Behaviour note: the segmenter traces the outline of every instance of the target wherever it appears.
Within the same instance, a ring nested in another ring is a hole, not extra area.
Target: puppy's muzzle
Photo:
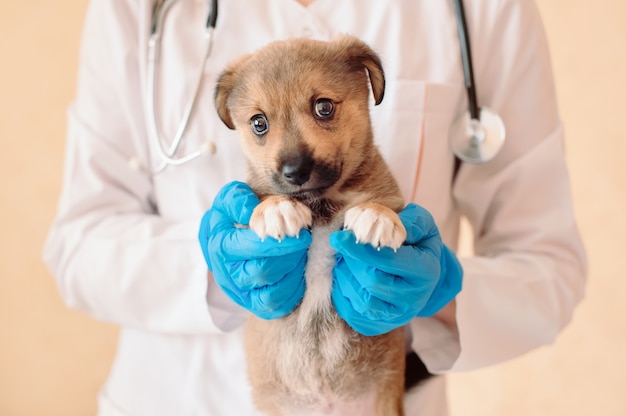
[[[293,185],[301,186],[309,180],[314,164],[313,158],[306,154],[296,154],[284,160],[280,168],[280,171],[284,180]]]

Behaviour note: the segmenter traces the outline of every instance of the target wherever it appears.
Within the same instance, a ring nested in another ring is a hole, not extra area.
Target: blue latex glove
[[[287,237],[280,242],[272,238],[266,238],[263,242],[251,229],[238,227],[235,224],[248,225],[253,211],[260,201],[247,184],[240,182],[231,182],[222,188],[215,199],[212,208],[203,215],[199,233],[199,240],[208,268],[213,274],[216,283],[233,301],[262,319],[273,319],[285,316],[294,310],[303,297],[305,289],[304,269],[306,264],[307,249],[311,242],[311,236],[309,230],[301,230],[299,238]]]
[[[399,215],[407,233],[406,242],[395,252],[389,248],[383,248],[379,251],[369,244],[357,244],[353,231],[343,230],[331,234],[330,241],[337,254],[337,261],[333,273],[332,300],[339,316],[343,319],[356,331],[367,336],[380,335],[406,324],[415,317],[425,317],[432,316],[453,299],[461,290],[463,271],[455,254],[444,245],[433,218],[428,211],[414,204],[409,204]]]

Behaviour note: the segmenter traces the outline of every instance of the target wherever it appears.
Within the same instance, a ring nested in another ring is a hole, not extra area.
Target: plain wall
[[[53,280],[41,262],[42,245],[55,210],[60,187],[66,124],[66,109],[74,93],[79,39],[87,0],[77,0],[8,2],[0,1],[0,138],[2,146],[0,181],[0,416],[74,416],[95,414],[97,391],[105,379],[114,351],[118,329],[64,307]],[[626,301],[625,208],[626,198],[626,2],[620,0],[539,0],[552,49],[561,113],[566,128],[568,164],[571,170],[575,207],[591,263],[587,297],[575,314],[574,321],[553,344],[508,363],[471,373],[449,376],[452,416],[548,415],[553,416],[626,416]]]

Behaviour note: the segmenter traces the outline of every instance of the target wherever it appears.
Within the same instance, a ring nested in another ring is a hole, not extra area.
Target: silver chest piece
[[[492,110],[483,106],[480,110],[479,120],[474,119],[470,119],[469,112],[465,112],[457,118],[451,127],[450,134],[450,144],[452,152],[460,159],[465,162],[474,164],[478,164],[486,162],[490,160],[498,154],[504,144],[506,133],[504,124],[499,116]]]

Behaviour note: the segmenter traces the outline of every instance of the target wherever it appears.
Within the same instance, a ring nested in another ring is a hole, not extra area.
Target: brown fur
[[[361,242],[398,248],[406,234],[396,213],[405,206],[397,185],[374,144],[369,114],[369,83],[377,105],[381,102],[384,92],[384,75],[379,58],[366,44],[352,37],[344,36],[330,42],[298,39],[273,43],[232,63],[220,77],[216,88],[215,99],[218,114],[227,126],[238,129],[249,165],[249,184],[263,201],[253,214],[250,226],[262,237],[295,235],[300,228],[312,225],[314,241],[310,249],[307,270],[307,293],[301,305],[287,317],[270,321],[251,317],[246,328],[246,348],[250,378],[257,407],[271,415],[288,415],[299,409],[332,409],[335,400],[356,400],[373,392],[376,402],[376,416],[402,415],[405,347],[403,328],[375,337],[365,337],[352,330],[334,311],[327,296],[308,302],[307,297],[320,278],[328,284],[332,268],[321,273],[309,270],[317,255],[324,259],[328,235],[342,225],[353,230]],[[333,117],[321,118],[315,115],[316,99],[330,99],[334,105]],[[263,114],[269,122],[268,132],[260,136],[253,132],[251,120],[257,114]],[[307,166],[305,178],[297,183],[285,179],[291,165]],[[367,220],[359,217],[361,212],[368,212]],[[377,219],[377,227],[372,225],[371,214]],[[282,226],[272,226],[277,218]]]

